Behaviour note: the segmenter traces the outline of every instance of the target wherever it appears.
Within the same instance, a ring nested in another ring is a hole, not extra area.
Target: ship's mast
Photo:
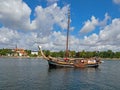
[[[70,22],[70,9],[68,9],[68,23],[67,21],[68,24],[67,29],[67,33],[66,46],[66,54],[65,55],[67,59],[69,55],[68,47],[69,35]]]

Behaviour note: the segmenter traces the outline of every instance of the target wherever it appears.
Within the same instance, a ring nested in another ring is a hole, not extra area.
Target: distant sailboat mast
[[[68,47],[69,35],[70,22],[70,9],[68,9],[68,24],[67,29],[67,33],[66,46],[66,52],[65,57],[68,58],[69,54]]]

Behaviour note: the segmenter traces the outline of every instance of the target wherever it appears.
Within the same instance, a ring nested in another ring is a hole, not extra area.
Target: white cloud
[[[65,35],[59,31],[55,31],[48,36],[40,37],[38,37],[38,33],[36,32],[26,32],[28,33],[19,32],[15,30],[13,30],[6,28],[2,27],[4,28],[0,28],[0,47],[3,48],[3,45],[7,47],[11,47],[12,44],[14,48],[16,44],[17,44],[19,48],[31,49],[34,50],[34,49],[38,50],[37,46],[39,45],[39,44],[43,46],[43,49],[58,51],[59,50],[65,50],[66,40],[66,35]],[[110,49],[114,51],[119,51],[120,49],[120,29],[119,31],[120,25],[120,19],[118,18],[112,20],[111,24],[110,24],[106,26],[101,30],[100,31],[98,35],[94,33],[92,35],[88,36],[86,36],[82,39],[80,39],[74,36],[70,35],[69,42],[69,46],[70,50],[80,51],[81,50],[91,51],[96,50],[106,50]]]
[[[28,28],[28,31],[31,27],[30,22],[30,18],[31,10],[26,3],[25,3],[21,0],[11,0],[13,1],[9,0],[1,0],[0,3],[0,23],[1,23],[6,27],[13,29],[21,29],[25,30],[23,29],[27,30]]]
[[[65,50],[66,46],[66,35],[62,34],[60,31],[56,32],[56,31],[51,35],[51,39],[50,39],[52,43],[53,44],[51,49],[53,49],[53,48],[57,50]],[[79,39],[74,36],[70,35],[69,38],[69,48],[70,50],[74,50],[78,51],[79,45]]]
[[[36,29],[39,29],[43,34],[44,35],[49,35],[52,29],[53,30],[54,29],[54,25],[56,25],[62,28],[62,29],[66,29],[67,27],[67,17],[66,13],[67,15],[68,6],[64,6],[63,8],[58,7],[56,2],[55,4],[54,2],[54,4],[45,8],[43,8],[40,6],[39,6],[35,8],[36,16],[35,20],[33,21],[36,26]]]
[[[108,42],[115,43],[115,42],[120,40],[119,36],[120,34],[120,29],[119,31],[120,25],[120,19],[116,18],[117,19],[113,19],[111,24],[106,26],[103,30],[100,31],[100,38],[101,40],[106,42],[107,43]]]
[[[58,3],[55,3],[45,8],[44,8],[41,6],[37,6],[35,9],[35,19],[31,21],[30,19],[31,11],[31,10],[26,3],[25,3],[21,0],[12,0],[12,3],[11,0],[1,0],[0,3],[0,24],[1,24],[5,27],[10,28],[16,30],[33,30],[39,33],[40,34],[38,36],[42,37],[46,35],[46,36],[50,35],[52,30],[53,30],[55,25],[59,26],[60,28],[65,29],[67,28],[67,11],[69,6],[65,6],[61,8],[56,4]],[[56,1],[58,0],[47,0],[50,2]],[[71,27],[71,29],[74,29],[74,27]]]
[[[6,47],[18,44],[18,46],[24,48],[29,49],[33,49],[37,48],[37,43],[44,44],[45,48],[45,49],[49,49],[54,48],[55,44],[55,42],[58,42],[58,44],[63,43],[66,39],[64,35],[60,32],[55,32],[51,33],[54,29],[54,25],[56,25],[63,29],[66,29],[67,27],[67,15],[68,7],[70,6],[65,6],[61,8],[59,7],[58,7],[57,3],[55,3],[45,8],[44,8],[41,6],[37,6],[35,9],[35,19],[32,21],[30,21],[30,18],[31,10],[26,3],[25,3],[21,0],[12,0],[12,3],[11,0],[1,0],[0,3],[0,24],[4,25],[0,28],[0,43],[1,43],[0,47],[4,46]],[[75,28],[73,27],[69,27],[73,30]],[[34,30],[32,31],[24,31],[25,30]],[[58,50],[63,49],[63,46],[60,46],[62,47]],[[59,35],[60,38],[58,39],[59,38],[55,35]],[[51,1],[50,1],[48,2],[53,2]],[[54,39],[52,38],[55,37]],[[62,39],[63,41],[60,40]],[[54,0],[56,1],[58,0]],[[19,29],[19,33],[18,31]],[[22,29],[23,31],[21,31]]]
[[[101,21],[99,21],[99,26],[102,27],[106,26],[109,19],[110,21],[111,17],[107,14],[109,13],[105,13],[105,18]]]
[[[1,28],[0,28],[0,47],[3,48],[4,47],[1,47],[2,46],[10,46],[10,47],[16,44],[18,40],[20,37],[17,31],[13,30],[3,27]]]
[[[92,35],[88,37],[86,36],[84,37],[84,41],[85,45],[90,46],[92,45],[93,47],[95,45],[98,39],[98,35],[94,33]]]
[[[111,24],[110,24],[106,26],[101,30],[99,31],[101,32],[97,35],[98,34],[93,34],[87,37],[86,35],[83,41],[83,45],[87,47],[85,48],[88,50],[107,50],[110,49],[115,51],[119,51],[120,49],[120,19],[118,18],[114,19],[113,19]],[[88,46],[88,49],[87,48]]]
[[[45,44],[43,43],[49,42],[49,37],[38,38],[37,35],[39,35],[35,32],[28,32],[26,33],[22,32],[18,32],[18,31],[3,27],[1,28],[0,29],[0,48],[4,48],[2,47],[7,48],[15,48],[16,44],[18,47],[18,48],[31,49],[37,49],[37,44],[36,46],[37,42],[35,41],[40,41],[38,42]]]
[[[112,1],[116,4],[120,4],[120,0],[114,0]]]
[[[94,16],[91,17],[91,20],[87,20],[84,24],[85,25],[81,28],[80,33],[87,33],[91,32],[96,29],[97,26],[102,27],[106,26],[108,21],[110,18],[110,17],[107,12],[105,15],[105,18],[101,21]]]
[[[97,19],[93,16],[92,15],[91,20],[92,21],[88,20],[84,23],[84,25],[80,31],[80,33],[87,33],[93,31],[98,24],[98,19]]]
[[[21,0],[12,0],[12,2],[9,0],[1,0],[0,3],[0,23],[4,26],[12,29],[21,30],[41,30],[41,32],[45,33],[47,29],[49,31],[53,30],[55,24],[56,25],[57,25],[63,29],[66,29],[67,25],[67,11],[69,6],[68,5],[63,7],[62,8],[57,5],[57,3],[55,3],[45,8],[44,8],[41,6],[37,6],[35,9],[35,19],[32,21],[30,20],[31,10],[26,3],[25,3]],[[48,2],[54,2],[59,0],[48,0]]]

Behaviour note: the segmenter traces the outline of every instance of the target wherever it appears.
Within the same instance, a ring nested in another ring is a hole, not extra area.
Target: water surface
[[[49,69],[47,61],[40,59],[24,59],[0,58],[0,90],[120,90],[120,61],[114,60],[116,61],[112,61],[108,60],[103,63],[98,67],[100,68],[88,68],[82,69],[68,68],[50,69]]]

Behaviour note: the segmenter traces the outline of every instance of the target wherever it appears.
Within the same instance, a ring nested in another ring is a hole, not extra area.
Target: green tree
[[[80,52],[80,56],[81,58],[85,58],[86,56],[86,52],[83,50],[84,51]]]
[[[114,57],[116,58],[120,58],[120,52],[116,52]]]
[[[65,54],[65,52],[64,51],[60,51],[59,53],[58,51],[58,56],[63,58]]]
[[[31,54],[31,50],[25,50],[25,51],[29,57]]]
[[[114,56],[114,52],[113,54],[112,50],[108,50],[107,53],[107,57],[113,58]]]
[[[13,53],[12,49],[6,49],[2,48],[4,49],[0,49],[0,55],[6,56],[8,54],[12,54]]]
[[[46,56],[49,56],[50,55],[50,51],[49,50],[45,50],[47,51],[44,51]]]
[[[70,51],[70,57],[75,57],[76,53],[75,51]]]

